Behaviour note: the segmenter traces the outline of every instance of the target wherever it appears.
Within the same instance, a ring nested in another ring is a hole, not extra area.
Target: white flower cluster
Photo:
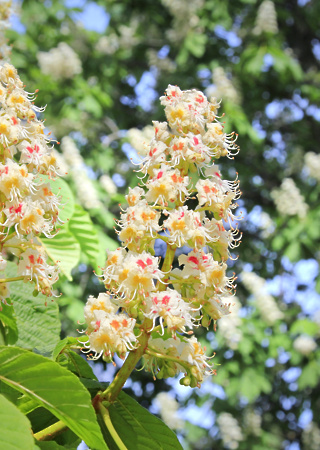
[[[252,293],[255,299],[256,305],[260,312],[263,318],[268,324],[272,325],[278,320],[283,318],[283,313],[279,309],[274,298],[268,293],[265,284],[265,280],[256,274],[252,272],[242,272],[241,276],[242,282],[251,294]]]
[[[148,125],[141,130],[134,128],[129,129],[126,136],[130,144],[139,154],[144,155],[147,153],[150,140],[154,137],[154,127],[150,125]]]
[[[53,48],[48,52],[38,52],[37,56],[40,67],[42,73],[46,75],[50,75],[54,80],[59,80],[72,78],[76,75],[82,72],[82,67],[81,62],[78,56],[72,48],[65,42],[60,42],[57,47]]]
[[[218,99],[223,99],[224,101],[228,101],[238,105],[241,101],[238,90],[236,90],[231,81],[226,75],[224,70],[222,67],[218,67],[213,70],[212,76],[212,80],[214,84],[208,87],[206,91],[207,96],[210,98],[213,96]]]
[[[72,138],[68,136],[64,136],[61,141],[61,147],[65,161],[69,167],[69,172],[75,185],[77,197],[82,206],[87,209],[101,208],[101,204],[96,189],[87,174],[85,163],[79,151]]]
[[[221,438],[226,448],[231,449],[237,449],[239,445],[239,442],[243,440],[243,436],[242,431],[239,425],[237,420],[229,413],[221,413],[217,419],[217,423],[219,427],[220,431]]]
[[[274,34],[278,33],[277,15],[274,3],[270,0],[264,0],[259,7],[256,19],[255,27],[253,29],[252,33],[256,35],[260,35],[264,32]]]
[[[315,178],[319,183],[320,181],[320,154],[317,154],[313,152],[307,152],[304,157],[304,162],[310,176],[310,177]]]
[[[111,55],[115,53],[118,49],[130,50],[140,42],[140,38],[136,35],[139,22],[137,19],[132,19],[128,26],[126,25],[119,25],[117,32],[118,33],[112,32],[108,35],[100,37],[100,38],[96,44],[95,47],[97,51],[103,54]]]
[[[225,340],[227,344],[230,348],[234,350],[238,348],[238,345],[242,338],[242,332],[240,328],[243,320],[239,316],[239,312],[241,305],[237,297],[233,297],[233,301],[231,310],[229,315],[223,316],[218,322],[218,334],[222,336]]]
[[[184,427],[184,421],[179,417],[177,413],[179,408],[179,403],[171,396],[165,392],[161,392],[156,396],[155,401],[159,408],[159,412],[162,419],[168,427],[174,430],[182,430]]]
[[[116,310],[121,309],[121,316],[127,315],[127,327],[118,327],[122,334],[123,344],[128,350],[139,345],[139,336],[147,329],[150,334],[143,358],[144,368],[152,372],[155,377],[162,378],[170,377],[183,372],[182,384],[194,387],[200,384],[206,376],[214,373],[203,348],[194,336],[187,338],[201,321],[206,327],[228,313],[234,293],[234,278],[226,275],[229,249],[238,246],[240,237],[236,225],[237,218],[233,215],[234,202],[239,196],[238,181],[223,180],[220,172],[214,163],[221,156],[233,157],[238,151],[233,134],[225,134],[222,126],[217,120],[217,102],[210,103],[202,93],[196,90],[184,91],[170,85],[161,99],[168,122],[154,122],[154,132],[141,167],[143,185],[130,189],[126,198],[128,205],[118,222],[120,229],[118,233],[124,247],[109,252],[102,276],[111,303],[116,309],[111,312],[113,319]],[[113,352],[124,355],[110,331],[110,319],[98,316],[87,318],[88,350],[109,359]],[[160,267],[160,258],[154,256],[155,239],[162,239],[167,245],[166,257]],[[179,267],[171,270],[176,249],[185,245],[191,247],[190,253],[178,256]],[[199,180],[192,182],[190,174],[199,171]],[[195,210],[188,208],[189,199],[198,204]],[[90,299],[96,311],[99,300]],[[211,249],[206,254],[204,248]]]
[[[292,178],[285,178],[282,183],[279,189],[275,189],[271,191],[271,196],[280,215],[288,215],[292,216],[296,215],[301,218],[306,217],[308,209],[308,205],[306,204],[302,195],[300,191],[295,184]]]
[[[11,48],[8,44],[5,35],[5,30],[10,27],[10,17],[13,12],[12,0],[2,0],[0,3],[0,60],[8,61],[10,56]]]
[[[113,195],[117,193],[117,187],[113,181],[108,175],[104,174],[99,179],[100,184],[107,193],[112,196]]]
[[[162,4],[167,8],[173,17],[173,28],[168,30],[167,35],[168,39],[173,42],[180,41],[184,39],[191,30],[196,30],[199,26],[199,18],[196,12],[204,6],[204,0],[195,0],[191,2],[187,2],[183,0],[161,0]]]
[[[304,445],[304,448],[310,450],[318,450],[320,447],[320,430],[318,426],[315,422],[311,422],[303,431],[302,436],[302,441]]]
[[[57,175],[57,162],[50,144],[50,139],[44,133],[44,123],[37,119],[37,112],[45,110],[34,106],[35,96],[26,92],[14,66],[7,64],[0,66],[0,102],[1,106],[0,117],[0,201],[3,206],[0,227],[0,241],[3,254],[12,253],[19,257],[18,270],[18,275],[24,277],[25,281],[32,280],[36,283],[36,289],[47,295],[52,295],[52,285],[58,280],[58,267],[47,264],[45,251],[38,240],[37,236],[51,237],[56,233],[55,228],[59,212],[60,198],[52,192],[51,185]]]
[[[250,434],[256,436],[260,436],[262,431],[261,427],[262,419],[261,415],[255,411],[251,409],[247,408],[245,411],[244,416],[244,427],[247,434]]]
[[[293,348],[303,355],[307,356],[317,348],[317,345],[313,338],[307,335],[300,335],[294,340],[293,344]]]
[[[161,71],[166,72],[173,73],[176,69],[176,64],[174,61],[167,57],[163,57],[163,58],[159,57],[158,52],[150,48],[147,52],[147,57],[149,66],[154,66]]]

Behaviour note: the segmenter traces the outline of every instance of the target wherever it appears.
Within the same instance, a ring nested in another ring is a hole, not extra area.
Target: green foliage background
[[[82,1],[79,7],[67,7],[63,0],[47,1],[23,0],[19,18],[26,28],[25,34],[8,29],[7,36],[12,46],[12,60],[29,92],[39,88],[37,105],[46,104],[46,123],[58,140],[69,134],[74,137],[86,163],[94,175],[92,180],[103,206],[100,210],[85,210],[79,206],[74,184],[67,176],[60,186],[68,200],[65,213],[69,220],[56,238],[42,240],[53,260],[61,260],[62,277],[59,286],[62,296],[45,309],[39,295],[36,300],[45,335],[34,329],[37,342],[30,342],[19,328],[19,341],[15,340],[15,325],[8,324],[7,342],[26,348],[34,347],[42,354],[52,351],[57,342],[59,331],[50,322],[59,305],[63,337],[77,334],[77,320],[81,321],[86,297],[104,291],[92,271],[102,265],[106,248],[113,249],[118,246],[112,219],[120,214],[118,203],[123,201],[126,188],[138,182],[122,147],[125,142],[123,131],[151,124],[150,120],[164,120],[163,110],[157,99],[170,83],[185,89],[196,88],[202,90],[212,83],[210,71],[221,66],[239,93],[241,103],[222,98],[222,110],[225,114],[226,129],[239,132],[240,153],[234,161],[222,162],[221,166],[226,178],[239,174],[243,194],[240,204],[248,217],[241,225],[243,236],[238,259],[230,270],[240,273],[248,265],[263,278],[283,277],[283,289],[274,298],[285,316],[272,325],[264,320],[253,297],[239,281],[237,294],[244,309],[241,326],[242,340],[232,351],[220,331],[199,331],[209,350],[216,351],[217,376],[208,382],[205,390],[191,390],[182,399],[183,406],[213,410],[213,417],[227,411],[238,420],[244,435],[238,449],[307,448],[302,440],[303,424],[301,413],[311,411],[315,419],[320,406],[319,378],[320,374],[319,349],[304,357],[293,348],[294,339],[303,333],[319,340],[319,323],[314,320],[314,310],[303,307],[301,292],[305,292],[305,303],[314,287],[297,280],[289,265],[283,264],[283,256],[294,263],[311,259],[319,262],[320,216],[319,183],[303,170],[305,152],[319,153],[319,118],[320,88],[319,59],[315,56],[320,37],[319,26],[320,2],[312,0],[303,5],[295,0],[279,0],[275,2],[279,30],[277,34],[265,33],[257,36],[252,33],[260,0],[205,0],[195,14],[199,19],[195,26],[182,28],[184,12],[182,7],[180,23],[161,1],[108,0],[95,2],[110,15],[109,25],[103,34],[84,28],[76,17],[92,2]],[[67,42],[79,56],[83,71],[71,79],[59,80],[42,74],[38,64],[37,53],[57,46],[61,42]],[[293,178],[309,207],[306,218],[281,216],[276,209],[269,193],[287,177]],[[188,422],[182,434],[185,449],[225,448],[218,429],[213,423],[210,430]],[[156,392],[172,389],[163,381],[154,381],[148,374],[136,372],[131,377],[140,389],[126,391],[148,408]],[[124,26],[133,29],[133,40],[109,54],[101,53],[96,45],[102,36],[121,35]],[[101,175],[119,173],[126,183],[111,197],[104,192],[98,181]],[[150,64],[149,51],[158,52],[165,47],[176,68],[172,71],[162,70]],[[249,214],[258,207],[268,213],[274,224],[274,230],[266,237]],[[36,328],[40,319],[27,303],[14,309],[17,321]],[[251,432],[244,420],[247,411],[256,411],[262,418],[260,434]],[[298,368],[296,379],[288,383],[283,376],[291,368]],[[96,449],[95,423],[86,442]],[[146,73],[151,74],[152,88],[140,81]],[[12,413],[21,423],[21,429],[26,425],[17,408]],[[41,364],[39,355],[30,356],[30,364]],[[223,388],[225,396],[216,396],[215,383]],[[280,113],[266,114],[271,102]],[[141,96],[150,100],[147,108],[141,106]],[[174,39],[170,39],[170,30],[179,31]],[[66,354],[64,364],[74,364]],[[293,293],[288,290],[290,284],[297,287]],[[272,64],[268,65],[265,58],[272,56]],[[1,397],[4,409],[8,399]],[[35,420],[31,408],[29,421]]]

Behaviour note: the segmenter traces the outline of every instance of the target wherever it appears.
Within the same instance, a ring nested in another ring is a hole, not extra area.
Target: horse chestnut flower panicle
[[[209,356],[193,334],[193,329],[202,325],[207,327],[213,322],[230,313],[230,307],[235,290],[235,276],[227,276],[227,260],[230,256],[229,250],[239,246],[240,238],[236,217],[233,211],[237,206],[235,202],[240,196],[238,179],[231,181],[223,180],[219,169],[215,163],[222,155],[232,159],[239,151],[234,133],[225,134],[217,115],[219,104],[214,98],[210,102],[201,91],[193,90],[182,91],[179,87],[169,86],[161,100],[168,122],[154,122],[154,134],[149,145],[145,145],[143,159],[140,170],[142,176],[140,186],[130,189],[126,199],[128,204],[119,221],[119,238],[122,242],[122,247],[109,253],[101,276],[108,292],[95,299],[90,296],[85,310],[85,319],[88,326],[86,350],[109,361],[115,353],[123,358],[128,350],[139,353],[144,368],[152,373],[154,377],[165,378],[184,373],[181,384],[192,387],[199,386],[204,378],[214,373]],[[154,247],[156,238],[162,240],[167,247],[164,259],[156,257]],[[172,269],[176,249],[187,245],[191,249],[178,257],[178,268]],[[190,199],[197,206],[190,210]]]
[[[58,279],[59,270],[57,266],[48,264],[46,254],[41,242],[36,238],[43,235],[48,238],[52,237],[57,233],[56,224],[59,219],[59,209],[61,198],[52,192],[51,183],[58,175],[58,166],[51,143],[51,139],[44,133],[44,123],[37,118],[37,114],[44,111],[44,108],[35,107],[34,102],[36,96],[25,91],[16,69],[8,63],[4,63],[0,68],[0,201],[1,205],[0,228],[0,259],[11,253],[19,257],[17,278],[26,281],[33,281],[37,290],[48,296],[53,295],[53,285]],[[3,302],[10,292],[2,287],[0,291],[0,297]],[[5,277],[1,283],[5,286]]]

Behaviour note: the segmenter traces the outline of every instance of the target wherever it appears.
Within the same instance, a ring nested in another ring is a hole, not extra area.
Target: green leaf
[[[200,58],[204,53],[207,40],[207,36],[205,34],[189,33],[186,38],[184,44],[191,54],[198,58]]]
[[[18,332],[16,318],[14,309],[11,303],[8,302],[8,304],[3,304],[1,305],[0,314],[0,320],[5,326],[4,333],[5,331],[5,343],[9,345],[12,345],[17,341],[18,337]]]
[[[60,341],[53,350],[52,357],[55,361],[59,356],[62,353],[66,350],[68,350],[72,348],[76,348],[80,349],[83,347],[83,343],[88,340],[86,336],[82,336],[78,338],[77,337],[69,336]]]
[[[109,411],[112,423],[118,434],[128,450],[147,450],[151,449],[164,450],[172,450],[177,449],[181,450],[182,448],[174,432],[170,429],[159,419],[154,416],[147,410],[141,406],[133,399],[123,392],[121,392],[114,403],[109,407]]]
[[[307,319],[302,319],[295,321],[292,325],[289,331],[293,334],[307,334],[311,336],[315,336],[318,333],[319,329],[319,325],[316,323]]]
[[[50,187],[52,191],[55,195],[61,196],[61,204],[59,213],[59,217],[62,222],[67,222],[72,216],[74,212],[74,197],[72,192],[68,184],[61,178],[57,178],[54,180],[45,175],[38,175],[35,180],[36,184],[46,183],[50,183]]]
[[[66,338],[58,344],[56,348],[53,353],[55,355],[54,357],[59,364],[74,373],[79,377],[83,378],[87,378],[97,380],[96,376],[94,374],[92,369],[86,360],[80,355],[73,351],[70,347],[75,345],[79,348],[81,348],[81,344],[79,342],[76,338]],[[75,339],[76,345],[74,342]]]
[[[69,281],[72,281],[71,270],[76,266],[79,261],[80,257],[80,245],[71,233],[67,229],[64,225],[60,230],[57,235],[52,238],[43,238],[39,239],[43,245],[48,255],[60,268],[62,273],[66,276]]]
[[[56,301],[49,300],[46,296],[40,294],[36,297],[33,296],[34,286],[31,282],[25,283],[21,281],[10,283],[10,298],[12,302],[15,315],[18,334],[17,346],[30,349],[37,349],[37,351],[43,353],[51,351],[55,346],[60,338],[61,325],[59,317],[59,309]],[[7,263],[6,275],[9,277],[16,275],[16,265],[11,262]]]
[[[69,223],[69,230],[73,235],[80,245],[81,251],[88,257],[89,261],[96,270],[97,268],[98,259],[100,252],[100,248],[98,236],[95,229],[90,217],[89,213],[84,210],[81,206],[75,205],[74,213]]]
[[[34,354],[22,349],[14,347],[4,347],[0,346],[0,380],[22,393],[37,401],[39,405],[44,407],[62,421],[89,446],[97,450],[103,450],[107,449],[97,422],[95,413],[91,403],[91,399],[89,393],[83,386],[76,376],[65,369],[55,362],[40,355]]]
[[[319,383],[320,368],[319,364],[315,361],[312,361],[304,367],[300,376],[298,382],[299,389],[303,389],[307,387],[314,387]]]
[[[31,425],[28,419],[23,415],[19,409],[8,400],[4,396],[0,394],[0,422],[1,426],[0,441],[0,448],[4,450],[33,450],[35,446],[33,436],[32,437]]]

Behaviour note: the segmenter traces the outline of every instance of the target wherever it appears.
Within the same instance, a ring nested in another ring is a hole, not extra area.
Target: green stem
[[[127,450],[127,448],[123,443],[121,439],[115,429],[111,421],[110,415],[108,409],[105,408],[101,402],[98,402],[97,406],[99,411],[110,434],[113,439],[119,450]]]
[[[4,242],[16,236],[16,232],[14,232],[10,234],[3,239],[3,243]]]
[[[148,349],[147,349],[145,353],[151,356],[153,356],[159,359],[170,360],[179,364],[186,369],[190,369],[190,363],[189,365],[186,361],[182,361],[180,358],[168,355],[164,355],[155,351]]]
[[[15,277],[0,279],[0,283],[12,282],[17,281],[24,280],[25,278],[25,276],[17,276],[19,277]]]
[[[101,401],[105,401],[111,404],[116,398],[119,394],[123,386],[136,366],[136,365],[143,355],[147,346],[150,334],[148,330],[152,328],[152,320],[147,318],[144,322],[144,329],[142,329],[141,334],[138,340],[139,346],[137,349],[129,353],[129,354],[123,365],[117,374],[114,379],[105,391],[99,396]]]
[[[61,421],[60,421],[34,434],[34,438],[39,441],[47,441],[52,440],[58,435],[68,429],[68,427]]]
[[[158,281],[157,283],[157,287],[158,291],[163,291],[166,289],[167,285],[170,281],[169,275],[172,268],[172,265],[176,249],[176,246],[173,246],[169,244],[167,244],[167,249],[165,258],[161,269],[163,273],[164,271],[168,275],[164,278],[163,282]]]

